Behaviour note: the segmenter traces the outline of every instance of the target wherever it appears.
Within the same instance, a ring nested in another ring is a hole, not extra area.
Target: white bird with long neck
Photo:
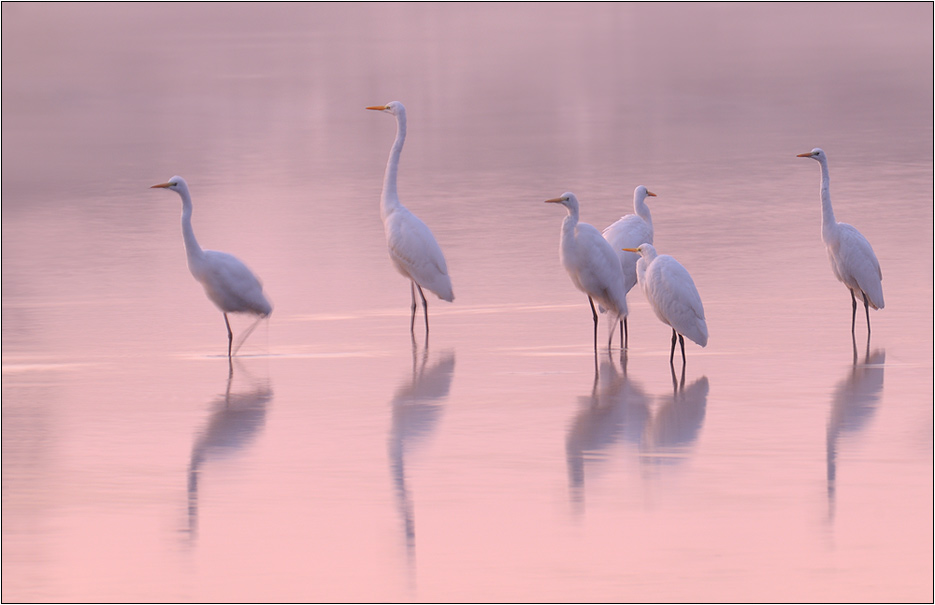
[[[636,265],[640,255],[622,249],[627,248],[634,248],[643,243],[653,244],[653,225],[651,213],[646,201],[647,196],[655,197],[657,195],[641,185],[635,188],[633,198],[634,214],[627,214],[603,230],[603,236],[611,245],[619,259],[623,273],[624,285],[624,292],[628,293],[637,282]],[[628,341],[627,317],[621,322],[621,338],[626,349]]]
[[[257,321],[241,336],[237,349],[240,347],[261,319],[268,317],[272,311],[272,306],[265,296],[260,281],[241,260],[227,253],[202,249],[195,236],[192,225],[192,201],[186,181],[181,176],[174,176],[167,182],[155,185],[150,188],[162,188],[176,192],[182,199],[182,212],[181,219],[183,238],[187,256],[188,266],[193,277],[202,284],[208,297],[223,313],[229,340],[228,354],[229,360],[237,350],[232,348],[233,336],[227,313],[246,313],[258,316]]]
[[[397,123],[397,133],[386,165],[380,208],[390,257],[398,271],[411,281],[411,292],[412,300],[410,330],[414,332],[416,305],[415,292],[417,288],[421,298],[425,319],[426,334],[429,329],[426,300],[422,288],[430,290],[441,299],[450,302],[455,299],[444,255],[433,234],[426,224],[400,203],[397,191],[397,176],[400,156],[406,137],[407,120],[405,106],[396,100],[384,105],[367,107],[367,109],[381,111],[394,115]]]
[[[560,259],[575,286],[587,295],[591,306],[594,324],[594,348],[597,349],[597,337],[598,315],[594,307],[594,299],[598,302],[602,312],[606,310],[613,314],[617,320],[622,321],[627,315],[626,293],[623,288],[623,278],[620,263],[615,252],[597,229],[590,224],[579,222],[579,204],[575,194],[567,192],[560,197],[546,200],[546,203],[559,203],[567,209],[567,215],[563,221],[560,239]],[[611,328],[608,346],[612,344],[613,330]]]
[[[822,212],[822,240],[826,246],[834,274],[850,291],[852,299],[852,335],[855,330],[857,303],[857,297],[862,299],[865,309],[869,339],[870,333],[870,323],[869,308],[884,309],[884,300],[882,286],[882,273],[879,262],[868,240],[854,227],[849,224],[837,222],[832,207],[830,196],[830,183],[827,154],[820,148],[815,148],[810,152],[800,154],[796,157],[809,157],[819,162],[821,169],[821,184],[820,193]]]
[[[637,266],[638,281],[650,305],[659,319],[672,328],[672,336],[670,354],[670,365],[674,364],[674,356],[676,340],[680,343],[683,367],[685,363],[684,335],[704,348],[707,344],[708,332],[701,298],[689,273],[676,259],[668,255],[658,255],[652,244],[644,243],[636,248],[628,248],[627,251],[641,254]]]

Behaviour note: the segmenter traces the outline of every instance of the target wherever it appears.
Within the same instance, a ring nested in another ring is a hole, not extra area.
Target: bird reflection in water
[[[585,468],[606,459],[606,455],[602,453],[619,440],[637,445],[650,418],[649,398],[638,384],[628,377],[626,351],[621,351],[619,372],[608,349],[607,359],[599,364],[595,356],[595,373],[591,394],[579,398],[580,409],[572,423],[566,439],[566,452],[571,500],[579,513],[584,503]]]
[[[885,350],[879,349],[870,352],[869,334],[863,363],[859,363],[856,339],[853,340],[853,364],[848,373],[835,390],[828,422],[826,446],[827,468],[827,489],[829,521],[833,521],[835,508],[838,442],[842,434],[858,432],[864,428],[876,410],[883,387],[885,356]]]
[[[655,411],[651,422],[647,427],[640,444],[641,459],[644,463],[661,464],[675,464],[685,459],[687,450],[697,439],[705,418],[709,383],[705,375],[685,387],[685,366],[683,365],[678,379],[674,367],[670,366],[673,390],[671,395],[660,397],[661,402]]]
[[[225,392],[210,403],[211,412],[206,426],[199,433],[192,448],[188,473],[188,532],[190,539],[194,539],[197,534],[199,481],[206,462],[223,459],[235,454],[250,444],[263,429],[268,405],[273,395],[269,379],[261,380],[250,378],[248,386],[239,391],[233,390],[234,374],[234,364],[230,364]]]
[[[585,470],[607,457],[602,452],[620,440],[637,446],[639,459],[644,464],[672,464],[684,459],[689,447],[697,438],[704,421],[709,386],[707,377],[701,377],[686,387],[684,365],[679,378],[671,366],[673,393],[659,397],[658,405],[652,405],[652,397],[627,375],[627,352],[621,352],[619,372],[608,353],[608,360],[599,362],[595,357],[595,376],[591,394],[580,398],[581,408],[573,420],[566,439],[566,451],[571,499],[577,513],[583,510]]]
[[[415,530],[413,505],[406,479],[406,458],[418,444],[424,441],[436,427],[442,412],[441,400],[448,396],[454,372],[455,356],[453,351],[444,351],[430,364],[427,337],[420,356],[415,338],[412,342],[412,373],[396,390],[391,403],[392,422],[388,442],[390,468],[395,488],[397,505],[404,529],[407,557],[411,573],[414,569],[415,547]]]

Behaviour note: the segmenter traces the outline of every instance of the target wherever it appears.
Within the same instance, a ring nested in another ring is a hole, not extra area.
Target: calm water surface
[[[933,598],[932,5],[659,6],[3,5],[3,601],[481,600],[616,601],[929,601]],[[632,209],[632,190],[641,183],[652,189],[656,247],[686,265],[703,297],[711,338],[705,350],[688,343],[688,368],[669,371],[669,330],[657,321],[638,288],[630,292],[630,349],[592,352],[590,310],[559,264],[557,249],[563,210],[541,202],[569,190],[579,195],[582,219],[601,228]],[[394,120],[363,108],[396,99],[407,104],[410,128],[400,171],[401,200],[431,226],[447,257],[457,299],[452,305],[430,298],[431,338],[409,336],[409,288],[388,261],[377,203]],[[275,309],[228,367],[223,320],[185,268],[177,195],[147,188],[178,173],[193,189],[195,230],[203,246],[238,254],[261,276]],[[872,313],[872,341],[859,315],[856,341],[850,337],[850,296],[833,277],[820,237],[819,166],[794,155],[819,146],[828,151],[836,217],[857,226],[871,241],[883,267],[886,309]]]

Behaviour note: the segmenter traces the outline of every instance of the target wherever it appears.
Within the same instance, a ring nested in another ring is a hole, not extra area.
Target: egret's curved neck
[[[644,195],[637,195],[634,199],[634,212],[652,227],[652,218],[649,207],[645,202],[646,196]]]
[[[576,207],[571,207],[565,206],[568,214],[563,221],[562,226],[563,237],[562,242],[569,242],[574,239],[575,230],[579,222],[579,209]]]
[[[836,222],[832,207],[830,195],[830,180],[827,159],[819,160],[821,168],[821,182],[820,193],[822,209],[822,232],[837,224]]]
[[[395,116],[397,123],[397,132],[395,140],[391,149],[385,172],[381,203],[381,214],[384,219],[400,206],[397,190],[397,175],[401,152],[406,138],[406,113],[400,113]]]
[[[650,265],[657,256],[656,251],[649,251],[641,255],[637,263],[637,275],[638,281],[641,285],[641,287],[645,287],[645,274]]]
[[[190,266],[202,259],[204,253],[195,236],[192,225],[192,203],[190,195],[187,189],[181,189],[179,193],[182,200],[182,208],[181,223],[184,243]]]

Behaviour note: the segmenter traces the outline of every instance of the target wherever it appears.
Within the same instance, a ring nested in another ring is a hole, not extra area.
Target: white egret
[[[673,362],[676,340],[680,343],[683,366],[685,362],[684,335],[704,348],[708,340],[708,332],[701,298],[689,273],[676,259],[668,255],[658,255],[652,244],[644,243],[636,248],[628,248],[626,251],[640,253],[640,258],[637,264],[638,280],[646,297],[658,318],[673,329],[670,354],[670,366]]]
[[[882,286],[882,274],[879,262],[869,242],[855,227],[835,220],[830,197],[830,182],[827,155],[821,148],[816,148],[809,152],[800,154],[796,157],[807,157],[818,161],[821,167],[821,178],[820,195],[822,210],[822,240],[826,246],[834,274],[850,291],[852,299],[852,335],[855,330],[857,303],[856,294],[863,300],[867,320],[868,338],[870,334],[869,306],[875,309],[884,309],[884,300]]]
[[[174,176],[167,182],[150,187],[168,189],[179,194],[182,200],[182,211],[181,220],[183,237],[190,271],[195,279],[202,284],[208,297],[223,313],[229,340],[228,355],[230,360],[232,353],[232,342],[233,336],[227,313],[247,313],[257,315],[257,319],[240,339],[237,349],[241,346],[260,320],[269,316],[273,307],[264,295],[261,283],[245,264],[234,256],[227,253],[202,249],[195,238],[192,226],[192,201],[186,181],[181,176]]]
[[[423,292],[423,287],[436,294],[440,299],[452,302],[454,297],[445,259],[439,244],[426,224],[400,203],[397,192],[397,175],[400,156],[406,137],[407,120],[405,106],[396,100],[384,105],[367,107],[367,109],[382,111],[395,116],[397,124],[397,134],[391,149],[385,172],[380,208],[390,257],[398,271],[411,281],[411,292],[412,300],[410,329],[413,333],[416,308],[415,290],[419,290],[425,317],[426,334],[429,329],[426,299]]]
[[[647,196],[657,196],[642,185],[635,188],[633,198],[634,214],[627,214],[603,230],[603,237],[608,241],[620,260],[624,281],[624,292],[628,293],[637,282],[636,266],[639,254],[628,252],[622,248],[632,248],[644,243],[653,244],[653,227],[652,218],[649,208],[645,202]],[[626,349],[628,342],[627,320],[626,316],[621,323],[621,338]]]
[[[589,224],[579,222],[579,204],[575,194],[566,191],[561,197],[546,200],[546,203],[558,203],[564,205],[568,214],[563,222],[560,243],[560,255],[561,261],[576,287],[587,295],[591,306],[594,324],[594,346],[597,350],[597,334],[598,316],[594,306],[594,300],[598,301],[601,311],[608,310],[621,322],[627,315],[626,293],[623,288],[622,270],[615,252],[596,228]],[[608,347],[612,344],[613,329],[611,329]]]

